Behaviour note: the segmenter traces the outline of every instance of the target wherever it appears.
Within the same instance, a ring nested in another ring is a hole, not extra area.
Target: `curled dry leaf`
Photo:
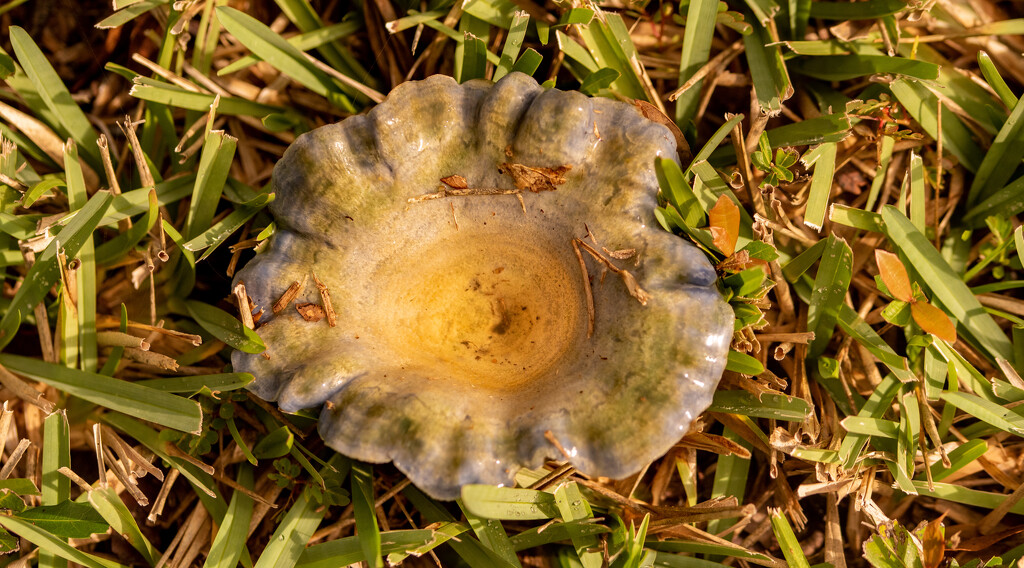
[[[908,274],[905,267],[900,260],[897,255],[880,249],[876,249],[875,254],[877,264],[879,268],[881,278],[894,299],[900,300],[906,302],[914,302],[912,289]]]
[[[572,169],[572,165],[561,165],[556,168],[538,167],[533,167],[515,163],[504,162],[499,165],[498,169],[500,173],[511,176],[514,184],[517,189],[530,191],[535,193],[545,191],[554,191],[558,185],[566,183],[565,174]]]

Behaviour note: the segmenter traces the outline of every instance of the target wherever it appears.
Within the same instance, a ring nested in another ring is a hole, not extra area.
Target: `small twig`
[[[305,275],[302,281],[293,281],[289,287],[273,305],[272,308],[273,313],[278,313],[285,309],[298,295],[302,293],[308,280],[308,275]]]
[[[647,292],[640,287],[635,278],[628,270],[622,269],[616,266],[608,259],[595,249],[584,241],[579,239],[573,239],[597,260],[606,266],[607,268],[621,277],[630,295],[637,299],[642,305],[646,306],[650,296]]]
[[[590,338],[593,336],[595,321],[595,309],[593,293],[590,283],[588,270],[584,259],[577,243],[578,239],[573,238],[571,242],[574,251],[578,259],[582,273],[584,290],[588,314],[588,324],[587,337]]]
[[[522,189],[481,188],[469,188],[461,189],[439,186],[438,191],[410,198],[406,201],[409,203],[415,203],[448,197],[483,196],[506,195],[519,195],[523,193]]]
[[[329,326],[334,328],[336,325],[336,315],[331,301],[328,287],[313,273],[314,281],[321,295],[323,305],[327,318]]]

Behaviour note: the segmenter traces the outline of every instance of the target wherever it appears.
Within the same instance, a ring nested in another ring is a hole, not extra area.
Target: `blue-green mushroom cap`
[[[261,314],[257,331],[268,347],[264,354],[233,353],[234,370],[253,373],[252,392],[288,411],[322,407],[318,430],[327,444],[343,454],[372,463],[392,462],[434,498],[451,499],[468,483],[510,484],[519,467],[538,467],[546,458],[567,459],[587,474],[617,478],[631,475],[672,447],[708,405],[725,366],[735,318],[715,287],[716,273],[692,244],[661,229],[653,216],[658,188],[653,166],[656,157],[676,158],[672,134],[625,103],[543,88],[529,77],[515,72],[494,83],[474,80],[461,85],[443,75],[401,85],[373,110],[299,136],[275,167],[273,212],[278,229],[268,246],[237,275]],[[314,275],[328,292],[336,323],[303,315],[295,306],[324,303]],[[272,308],[295,281],[307,283],[293,303],[275,314]]]

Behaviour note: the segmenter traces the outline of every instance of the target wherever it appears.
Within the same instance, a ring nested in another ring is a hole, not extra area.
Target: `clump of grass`
[[[871,564],[876,566],[1007,565],[1024,557],[1019,528],[1024,386],[1024,303],[1020,302],[1022,234],[1020,91],[1024,73],[1017,56],[1024,24],[993,3],[743,2],[584,6],[479,0],[467,4],[333,3],[321,14],[306,0],[279,0],[272,5],[116,1],[91,30],[74,12],[44,11],[45,22],[16,0],[0,7],[5,39],[0,56],[0,261],[6,271],[0,317],[0,563],[102,566],[337,566],[351,564],[633,566]],[[594,479],[560,461],[518,473],[516,488],[467,486],[457,504],[433,502],[388,465],[372,468],[324,449],[310,416],[284,414],[242,390],[251,377],[224,371],[231,349],[261,352],[261,339],[236,317],[238,298],[227,286],[235,269],[273,234],[268,184],[273,164],[297,134],[372,107],[395,83],[436,73],[494,80],[515,70],[588,95],[642,101],[643,111],[677,127],[683,163],[659,159],[659,223],[706,251],[738,319],[726,377],[707,414],[668,454],[627,480]]]

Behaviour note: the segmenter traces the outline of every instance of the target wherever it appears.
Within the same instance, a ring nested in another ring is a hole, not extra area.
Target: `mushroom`
[[[715,287],[716,274],[702,253],[690,243],[659,228],[653,216],[658,185],[653,169],[655,156],[675,157],[673,135],[628,104],[543,88],[527,75],[512,73],[495,83],[474,80],[461,85],[442,75],[400,85],[372,111],[301,135],[274,168],[274,214],[278,229],[268,247],[238,274],[261,316],[257,332],[269,347],[264,354],[233,353],[234,369],[254,374],[251,391],[290,412],[322,406],[318,428],[327,445],[350,457],[374,463],[393,461],[417,486],[438,499],[455,499],[464,483],[510,484],[519,467],[538,467],[548,457],[566,459],[588,474],[618,478],[632,474],[668,450],[708,405],[725,366],[735,316]],[[272,310],[290,287],[308,281],[290,307]]]

